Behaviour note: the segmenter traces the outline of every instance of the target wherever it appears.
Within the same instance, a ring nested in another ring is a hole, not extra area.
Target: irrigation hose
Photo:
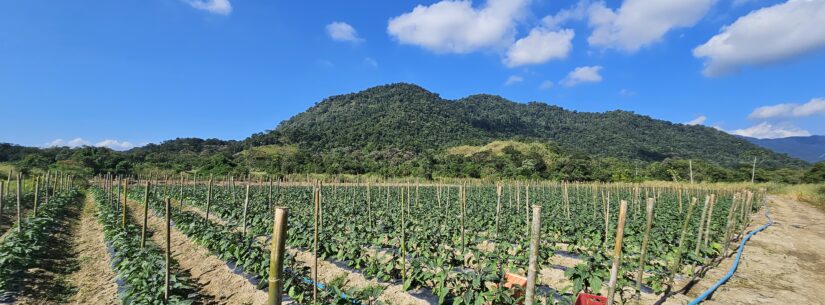
[[[700,303],[706,299],[718,289],[722,285],[726,283],[733,275],[739,264],[742,253],[744,249],[746,243],[752,236],[768,227],[774,223],[769,215],[769,207],[766,205],[765,215],[769,222],[760,227],[748,233],[741,243],[739,247],[733,264],[727,274],[712,286],[706,290],[700,295],[689,303],[689,305],[695,305]]]

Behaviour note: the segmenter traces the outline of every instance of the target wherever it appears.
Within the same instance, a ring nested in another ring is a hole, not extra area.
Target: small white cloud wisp
[[[351,42],[356,43],[361,42],[365,39],[360,38],[357,32],[354,27],[347,23],[343,22],[332,22],[325,27],[328,34],[332,40],[346,42]]]
[[[756,138],[780,138],[796,136],[811,136],[810,132],[807,131],[794,126],[788,123],[776,124],[776,125],[766,122],[762,122],[758,124],[744,129],[735,130],[728,132],[733,134],[738,135]]]
[[[67,141],[63,139],[56,139],[52,141],[45,144],[44,147],[67,147],[74,148],[86,146],[102,147],[106,147],[115,150],[128,150],[137,146],[131,142],[127,141],[121,141],[110,139],[106,139],[102,141],[97,142],[93,144],[91,141],[86,140],[82,138],[75,138]]]
[[[701,125],[705,123],[707,119],[708,118],[704,115],[700,115],[694,119],[685,123],[687,125]]]
[[[795,118],[819,115],[825,115],[825,98],[815,98],[804,104],[788,103],[765,106],[757,108],[747,117],[751,119],[762,119],[785,118]]]
[[[505,85],[509,85],[507,86],[517,83],[521,82],[525,79],[522,77],[517,75],[513,75],[509,77],[508,78],[505,82]]]
[[[585,83],[596,83],[600,82],[604,79],[599,72],[604,68],[601,66],[585,66],[583,67],[577,67],[572,71],[560,82],[563,86],[570,87]]]
[[[215,14],[224,15],[228,15],[232,12],[232,8],[231,3],[227,0],[182,0],[186,3],[194,8],[207,11]]]

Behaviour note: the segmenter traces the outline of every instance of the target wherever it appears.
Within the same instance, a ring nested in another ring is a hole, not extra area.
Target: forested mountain
[[[745,140],[708,127],[676,124],[624,111],[613,111],[602,113],[577,112],[538,102],[524,104],[516,103],[494,95],[475,95],[457,100],[447,100],[416,85],[402,83],[375,87],[360,92],[330,97],[279,125],[274,131],[254,135],[244,142],[248,146],[275,144],[295,144],[312,151],[340,151],[346,153],[360,152],[392,151],[396,154],[415,154],[430,150],[438,150],[459,145],[481,145],[495,140],[512,139],[547,141],[557,143],[563,151],[598,157],[608,157],[649,162],[672,158],[705,160],[724,166],[738,166],[757,156],[763,166],[772,168],[805,166],[805,162],[757,146]]]
[[[811,136],[790,137],[773,139],[762,139],[743,137],[748,141],[759,146],[770,149],[777,152],[787,154],[793,157],[798,158],[813,163],[825,161],[825,136],[815,135]]]
[[[95,147],[38,149],[11,145],[0,145],[0,162],[10,163],[21,169],[54,169],[69,170],[89,175],[103,173],[162,173],[195,172],[207,174],[287,174],[304,173],[374,175],[389,177],[474,177],[551,179],[573,181],[593,181],[688,180],[691,172],[697,181],[750,181],[753,156],[760,160],[756,173],[756,181],[801,182],[810,165],[803,161],[752,144],[746,140],[708,127],[676,124],[624,111],[599,113],[577,112],[538,102],[516,103],[494,95],[475,95],[456,100],[448,100],[413,84],[391,84],[368,89],[361,92],[330,97],[277,126],[275,130],[255,134],[242,141],[228,141],[213,139],[180,138],[120,152]]]

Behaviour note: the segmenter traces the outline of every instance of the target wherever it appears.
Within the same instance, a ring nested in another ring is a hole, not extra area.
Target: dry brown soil
[[[773,219],[773,225],[754,235],[746,245],[742,255],[739,267],[729,281],[718,289],[711,298],[701,304],[825,304],[825,212],[811,205],[776,196],[769,196],[770,215]],[[713,269],[685,295],[680,294],[667,300],[664,304],[685,304],[696,297],[726,274],[731,266],[733,259],[728,257],[717,267]],[[763,213],[753,215],[750,230],[768,222]]]

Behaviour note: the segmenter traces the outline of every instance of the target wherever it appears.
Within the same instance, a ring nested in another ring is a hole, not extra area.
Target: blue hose
[[[769,209],[766,207],[765,215],[768,220],[768,223],[750,232],[742,241],[738,249],[735,259],[731,268],[726,275],[705,291],[699,296],[687,304],[694,305],[698,304],[706,299],[713,293],[722,285],[732,277],[739,264],[740,258],[745,246],[746,242],[755,234],[763,230],[769,226],[772,225],[773,221],[769,215]]]

